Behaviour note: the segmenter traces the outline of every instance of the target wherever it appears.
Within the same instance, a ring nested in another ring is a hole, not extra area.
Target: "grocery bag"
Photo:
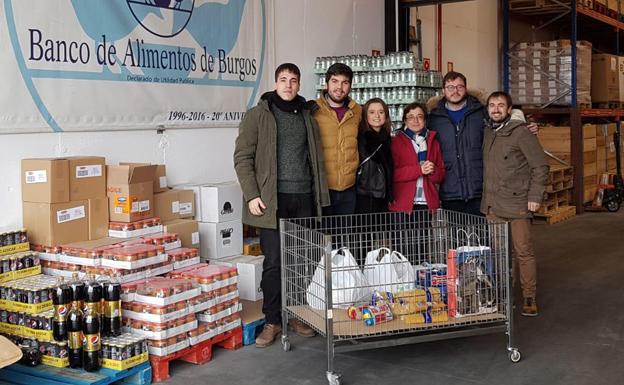
[[[447,255],[447,302],[449,315],[456,318],[468,315],[485,314],[497,311],[497,295],[495,271],[494,263],[490,247],[481,245],[470,245],[470,239],[474,234],[468,234],[461,230],[459,231],[465,233],[468,239],[467,244],[453,249],[449,249]]]
[[[333,307],[342,308],[347,308],[358,302],[365,301],[369,299],[371,291],[367,282],[355,259],[347,247],[331,251],[331,265],[332,299]],[[325,275],[325,258],[322,258],[314,273],[312,280],[307,289],[306,296],[308,304],[313,308],[320,310],[326,310]]]
[[[400,253],[396,251],[391,251],[385,247],[368,252],[365,262],[364,271],[364,275],[372,289],[384,292],[396,293],[414,289],[415,285],[415,274],[414,269],[410,262]]]

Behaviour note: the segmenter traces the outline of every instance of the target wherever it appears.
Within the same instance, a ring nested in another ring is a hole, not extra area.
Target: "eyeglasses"
[[[456,91],[454,90],[462,91],[466,89],[466,86],[464,85],[448,85],[444,87],[447,90],[451,92]]]
[[[424,116],[422,115],[409,115],[404,119],[407,121],[424,121]]]

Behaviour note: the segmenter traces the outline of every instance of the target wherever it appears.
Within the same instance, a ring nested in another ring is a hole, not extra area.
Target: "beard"
[[[327,96],[335,103],[343,103],[348,96],[348,94],[345,94],[341,99],[337,99],[329,92],[327,92]]]
[[[505,121],[509,115],[501,115],[497,117],[490,116],[491,121],[495,123],[501,123]]]

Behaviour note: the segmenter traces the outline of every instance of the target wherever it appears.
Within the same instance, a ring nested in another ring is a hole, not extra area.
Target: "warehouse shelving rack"
[[[616,122],[616,136],[620,137],[620,122],[624,115],[624,108],[609,109],[593,108],[589,106],[579,106],[577,102],[577,43],[580,32],[589,36],[598,32],[607,32],[600,35],[601,40],[586,39],[593,43],[608,44],[613,46],[605,48],[616,54],[620,54],[620,35],[624,30],[621,14],[621,8],[617,19],[608,16],[585,6],[586,2],[574,0],[569,1],[559,0],[551,0],[544,3],[536,1],[534,6],[520,7],[512,9],[513,5],[510,0],[501,0],[501,4],[503,27],[503,53],[502,61],[504,90],[508,92],[510,88],[509,65],[513,57],[510,50],[510,21],[513,17],[524,18],[530,18],[530,24],[541,21],[537,29],[545,28],[562,30],[568,26],[568,37],[571,41],[572,71],[569,87],[571,102],[570,106],[552,107],[549,103],[537,108],[522,108],[526,114],[538,119],[549,120],[556,118],[560,119],[565,118],[569,119],[571,131],[571,147],[572,165],[575,170],[582,170],[584,165],[583,154],[583,135],[582,126],[583,122],[599,120],[603,121]],[[584,191],[583,172],[574,172],[574,186],[572,202],[577,208],[577,213],[583,213]]]

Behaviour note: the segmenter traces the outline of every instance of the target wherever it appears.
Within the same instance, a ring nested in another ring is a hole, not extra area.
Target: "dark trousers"
[[[358,194],[356,198],[356,205],[355,212],[356,214],[379,213],[388,212],[388,203],[385,199],[375,198]]]
[[[474,198],[467,200],[444,200],[440,203],[443,209],[448,210],[460,212],[480,216],[485,216],[480,210],[481,206],[481,198]]]
[[[281,257],[279,223],[278,221],[278,229],[260,229],[260,245],[265,257],[264,259],[261,286],[263,293],[263,313],[265,314],[266,322],[272,324],[281,324]],[[314,210],[313,196],[311,193],[303,194],[296,194],[278,193],[278,203],[277,218],[293,218],[310,217],[315,215]]]
[[[354,186],[343,191],[329,190],[331,206],[325,207],[323,209],[323,216],[336,215],[349,215],[355,213],[356,205],[356,190]]]

